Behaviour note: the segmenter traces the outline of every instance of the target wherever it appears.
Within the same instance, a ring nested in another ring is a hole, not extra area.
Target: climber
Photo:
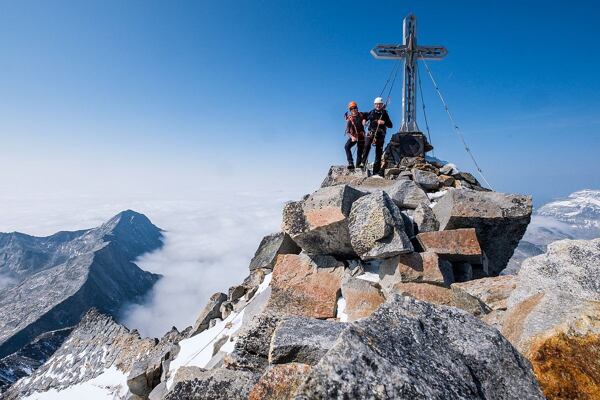
[[[364,124],[367,114],[359,111],[356,102],[352,101],[348,104],[348,110],[345,114],[346,124],[346,134],[349,138],[344,146],[348,163],[348,169],[354,169],[354,163],[351,150],[354,145],[357,145],[357,152],[356,167],[361,168],[362,166],[361,162],[362,158],[365,141],[365,135]]]
[[[374,109],[366,114],[366,120],[369,126],[361,165],[366,165],[372,143],[375,147],[375,161],[373,165],[373,174],[380,174],[384,142],[387,128],[392,128],[393,125],[387,112],[382,97],[377,97],[374,101]]]

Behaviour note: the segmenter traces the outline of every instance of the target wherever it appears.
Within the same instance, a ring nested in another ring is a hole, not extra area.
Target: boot
[[[351,163],[348,163],[347,169],[350,170],[354,170],[355,168],[354,164],[352,163],[354,162],[349,162]]]

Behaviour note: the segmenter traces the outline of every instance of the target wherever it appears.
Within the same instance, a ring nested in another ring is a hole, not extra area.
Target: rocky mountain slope
[[[250,265],[248,278],[225,293],[215,293],[201,311],[195,325],[181,332],[175,330],[148,344],[129,331],[94,314],[85,318],[63,345],[42,367],[10,388],[9,397],[42,399],[94,391],[96,398],[163,399],[193,399],[436,398],[507,399],[519,397],[544,398],[530,364],[495,328],[508,308],[506,298],[515,285],[512,277],[497,276],[505,267],[528,224],[531,213],[531,197],[496,193],[481,187],[472,175],[456,171],[453,166],[406,158],[383,178],[333,166],[319,190],[283,207],[282,231],[263,238]],[[126,351],[131,363],[110,360],[102,355]],[[137,351],[112,349],[113,343],[128,343]],[[117,333],[107,340],[102,340],[107,325]]]
[[[132,262],[142,254],[162,246],[162,232],[143,215],[128,210],[117,215],[99,227],[75,232],[61,232],[48,237],[35,237],[19,233],[0,233],[0,274],[9,278],[12,283],[0,292],[0,350],[1,382],[5,386],[34,369],[58,347],[61,336],[57,331],[77,325],[83,316],[92,306],[109,315],[116,315],[125,303],[140,300],[160,277],[142,270]]]
[[[528,258],[544,253],[548,245],[555,241],[565,239],[591,239],[600,237],[600,190],[593,190],[587,189],[572,193],[566,198],[553,201],[542,206],[534,212],[531,223],[510,261],[505,273],[513,274],[517,273],[523,261]]]

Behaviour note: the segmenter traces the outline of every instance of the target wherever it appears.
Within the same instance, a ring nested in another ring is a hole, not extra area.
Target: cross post
[[[382,44],[378,44],[371,50],[371,54],[377,59],[404,59],[404,81],[402,95],[402,124],[399,132],[420,132],[416,121],[417,77],[417,59],[424,59],[439,60],[447,55],[447,49],[442,46],[418,46],[416,34],[416,15],[410,14],[403,21],[403,45]]]

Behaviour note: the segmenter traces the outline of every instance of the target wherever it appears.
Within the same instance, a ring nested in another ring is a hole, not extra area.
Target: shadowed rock
[[[190,400],[246,400],[254,384],[256,383],[258,376],[249,371],[232,370],[221,368],[210,370],[194,367],[181,367],[177,373],[172,388],[164,397],[165,400],[179,400],[183,399]]]
[[[458,190],[451,189],[439,200],[433,210],[440,224],[440,230],[452,230],[462,228],[475,228],[479,242],[489,261],[488,271],[490,275],[497,275],[504,269],[523,235],[530,220],[532,209],[532,203],[531,196],[476,191],[464,189]]]
[[[290,237],[290,236],[282,232],[278,232],[264,237],[255,253],[253,258],[250,263],[249,268],[251,271],[261,268],[272,269],[275,263],[277,254],[299,254],[301,250]]]
[[[283,231],[289,235],[307,254],[328,255],[351,258],[356,256],[351,244],[348,229],[348,223],[347,219],[354,201],[365,194],[347,185],[338,185],[320,189],[301,201],[288,203],[284,206],[283,215]]]
[[[384,260],[381,265],[379,271],[382,286],[388,289],[396,283],[403,282],[422,282],[449,286],[454,280],[452,267],[451,263],[440,258],[436,253],[428,252],[422,253],[411,253]]]
[[[329,321],[323,321],[310,318],[294,316],[289,316],[282,320],[276,328],[272,336],[269,353],[269,362],[273,364],[280,364],[292,362],[314,365],[331,349],[340,333],[345,327],[344,323]]]
[[[342,295],[346,302],[345,312],[350,322],[369,316],[386,300],[381,291],[379,285],[347,275],[342,282]]]
[[[451,399],[543,399],[529,363],[495,330],[474,317],[456,309],[429,304],[406,297],[396,296],[381,307],[372,316],[353,323],[343,332],[334,346],[313,369],[296,394],[296,399]]]
[[[210,320],[217,318],[221,318],[221,314],[220,309],[221,305],[227,300],[227,296],[223,293],[215,293],[210,297],[208,302],[198,317],[196,322],[193,327],[190,333],[190,337],[195,335],[203,331],[209,327]]]

